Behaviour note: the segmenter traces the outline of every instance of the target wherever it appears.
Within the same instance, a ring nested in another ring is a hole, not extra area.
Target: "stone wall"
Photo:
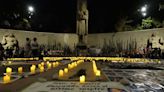
[[[121,46],[123,49],[134,48],[138,48],[142,46],[143,47],[145,47],[147,45],[147,41],[150,36],[151,36],[153,32],[158,36],[163,38],[164,40],[164,28],[160,28],[158,29],[150,29],[146,30],[134,31],[121,32],[113,33],[105,33],[93,34],[89,34],[88,37],[88,46],[96,46],[97,48],[101,48],[105,45],[110,45],[108,46],[114,47],[119,49]]]
[[[10,33],[14,34],[16,38],[17,38],[19,42],[19,46],[23,47],[26,41],[27,36],[28,37],[31,39],[33,39],[35,36],[38,40],[38,43],[41,45],[50,46],[57,45],[61,45],[62,47],[64,46],[68,46],[73,50],[75,45],[77,44],[78,40],[78,36],[76,34],[62,33],[56,33],[40,32],[35,32],[20,30],[4,29],[0,29],[0,41],[2,41],[2,39],[5,34],[9,34]]]
[[[87,38],[88,38],[88,43],[87,41],[88,47],[93,46],[98,47],[96,48],[101,48],[105,45],[107,45],[117,49],[121,48],[123,49],[134,48],[144,47],[147,45],[147,41],[149,37],[150,37],[152,33],[156,33],[156,35],[163,38],[164,40],[164,28],[161,28],[157,29],[152,29],[136,31],[121,32],[113,33],[105,33],[89,34]],[[63,47],[64,46],[68,46],[73,50],[76,45],[78,42],[78,37],[76,34],[64,33],[57,33],[39,32],[35,32],[18,30],[6,29],[0,29],[0,41],[2,41],[2,37],[6,34],[12,33],[15,35],[19,42],[19,44],[22,48],[24,46],[26,37],[28,37],[32,39],[35,37],[38,39],[38,43],[41,45],[49,46],[60,45]]]

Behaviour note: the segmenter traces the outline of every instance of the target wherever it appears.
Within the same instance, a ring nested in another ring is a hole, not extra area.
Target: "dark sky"
[[[18,12],[25,16],[27,13],[27,5],[31,5],[35,7],[35,13],[31,20],[32,20],[34,29],[38,31],[42,31],[59,32],[59,33],[66,32],[72,33],[75,32],[76,24],[76,0],[1,0],[0,7],[0,11],[17,12]],[[152,14],[154,14],[158,7],[158,4],[159,0],[88,0],[89,20],[89,33],[102,32],[114,32],[114,25],[118,20],[121,16],[129,16],[129,18],[135,18],[137,15],[139,19],[142,16],[138,16],[137,9],[141,7],[142,5],[147,4],[150,6],[151,10],[149,15],[156,16]],[[38,29],[38,25],[42,25],[40,29]]]

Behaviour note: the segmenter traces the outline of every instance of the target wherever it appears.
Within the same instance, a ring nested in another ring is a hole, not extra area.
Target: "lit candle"
[[[32,65],[32,67],[36,68],[36,65]]]
[[[49,61],[47,61],[47,64],[49,64]]]
[[[37,67],[31,66],[30,68],[31,74],[35,74],[35,68]]]
[[[44,67],[42,66],[38,69],[40,69],[40,72],[44,72]]]
[[[41,62],[41,65],[44,66],[44,62]]]
[[[56,66],[60,65],[59,64],[59,62],[56,62]]]
[[[59,77],[63,77],[64,74],[63,70],[59,70]]]
[[[68,64],[68,69],[71,69],[72,67],[72,65],[70,64]]]
[[[75,63],[71,63],[71,68],[74,68],[75,67]]]
[[[10,61],[7,63],[11,64],[13,62]]]
[[[85,76],[83,75],[81,76],[80,77],[80,83],[85,83]]]
[[[53,62],[53,67],[56,67],[56,62]]]
[[[77,62],[74,62],[74,66],[77,67]]]
[[[22,67],[18,67],[18,73],[21,74],[22,74],[23,70],[23,68]]]
[[[38,68],[39,68],[43,65],[40,64],[38,64]]]
[[[9,83],[10,81],[10,76],[8,75],[4,76],[3,77],[3,82],[5,83]]]
[[[68,73],[68,68],[64,68],[64,73]]]
[[[8,67],[6,68],[6,72],[9,76],[12,72],[12,68]]]
[[[101,74],[100,70],[97,70],[96,75],[96,76],[100,77],[98,76],[101,76]]]
[[[51,69],[51,63],[48,63],[47,68],[50,69]]]

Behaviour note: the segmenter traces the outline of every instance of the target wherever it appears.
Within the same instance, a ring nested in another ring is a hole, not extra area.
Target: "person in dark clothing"
[[[0,60],[3,60],[4,56],[4,49],[1,43],[0,44]]]

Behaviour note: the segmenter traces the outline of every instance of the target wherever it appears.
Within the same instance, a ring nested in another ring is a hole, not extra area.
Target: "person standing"
[[[30,57],[31,55],[31,42],[30,38],[26,38],[26,41],[24,49],[24,56],[26,57]]]
[[[32,42],[31,43],[32,56],[35,57],[36,57],[40,54],[38,53],[39,51],[38,52],[39,46],[37,40],[38,39],[34,37]]]

